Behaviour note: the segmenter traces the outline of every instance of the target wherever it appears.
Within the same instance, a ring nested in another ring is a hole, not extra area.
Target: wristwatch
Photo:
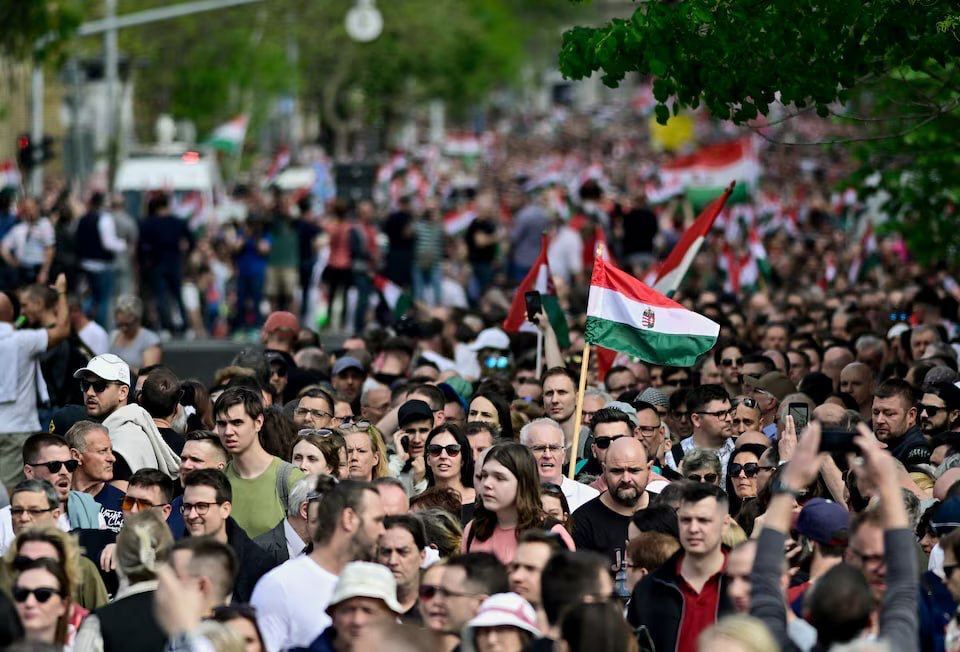
[[[792,495],[795,499],[805,492],[790,487],[784,483],[780,477],[770,484],[771,493],[774,495],[781,494],[787,494]]]

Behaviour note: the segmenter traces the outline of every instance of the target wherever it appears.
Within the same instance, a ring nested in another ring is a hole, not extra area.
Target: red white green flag
[[[540,291],[543,308],[557,337],[560,348],[570,347],[569,330],[564,312],[559,303],[550,271],[547,254],[548,240],[544,234],[541,239],[541,249],[537,259],[517,289],[508,314],[503,323],[503,330],[509,333],[523,330],[536,331],[536,327],[526,321],[526,309],[525,294],[530,291]]]
[[[594,265],[588,302],[585,339],[592,344],[628,354],[648,363],[686,367],[693,366],[698,358],[713,347],[719,334],[719,325],[707,318],[658,293],[641,282],[598,257]]]

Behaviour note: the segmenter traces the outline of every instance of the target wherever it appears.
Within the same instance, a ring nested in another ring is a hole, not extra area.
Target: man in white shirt
[[[84,345],[96,356],[107,353],[109,348],[109,335],[101,325],[90,319],[83,311],[78,297],[72,296],[69,301],[69,315],[71,325]]]
[[[520,442],[531,451],[536,461],[541,483],[552,483],[560,486],[572,512],[586,502],[598,496],[600,492],[593,488],[565,477],[562,470],[566,459],[566,448],[563,430],[559,423],[549,418],[538,418],[525,425],[520,432]]]
[[[55,324],[45,329],[31,329],[15,330],[13,324],[15,317],[12,301],[4,294],[0,293],[0,482],[9,488],[23,478],[21,449],[23,444],[31,434],[42,430],[37,412],[37,392],[47,393],[39,371],[39,355],[68,338],[70,334],[66,293],[67,283],[64,275],[59,275],[55,287],[58,294]]]
[[[309,555],[302,555],[283,564],[263,576],[254,589],[250,603],[257,609],[259,622],[266,649],[275,650],[309,646],[332,622],[326,612],[340,573],[349,562],[371,560],[384,529],[385,513],[378,493],[371,484],[348,480],[335,484],[332,478],[322,476],[316,491],[322,496],[316,509],[313,534],[313,549]]]
[[[25,198],[19,203],[19,222],[8,231],[0,244],[0,254],[8,265],[17,271],[17,286],[36,282],[43,284],[47,283],[55,251],[55,231],[48,218],[40,216],[35,199]]]

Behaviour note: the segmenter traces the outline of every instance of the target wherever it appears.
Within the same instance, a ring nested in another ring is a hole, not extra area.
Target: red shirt
[[[681,592],[683,600],[683,611],[677,641],[677,652],[697,652],[697,639],[702,632],[716,622],[720,597],[720,583],[726,563],[726,555],[724,555],[724,561],[720,571],[708,579],[699,593],[681,576],[682,556],[677,561],[678,588]]]

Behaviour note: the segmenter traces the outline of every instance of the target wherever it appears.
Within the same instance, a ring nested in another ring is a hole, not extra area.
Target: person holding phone
[[[402,482],[409,496],[417,495],[427,488],[425,453],[426,440],[434,425],[434,413],[426,402],[418,400],[409,400],[398,409],[398,422],[399,428],[394,435],[395,454],[389,459],[390,473]]]

